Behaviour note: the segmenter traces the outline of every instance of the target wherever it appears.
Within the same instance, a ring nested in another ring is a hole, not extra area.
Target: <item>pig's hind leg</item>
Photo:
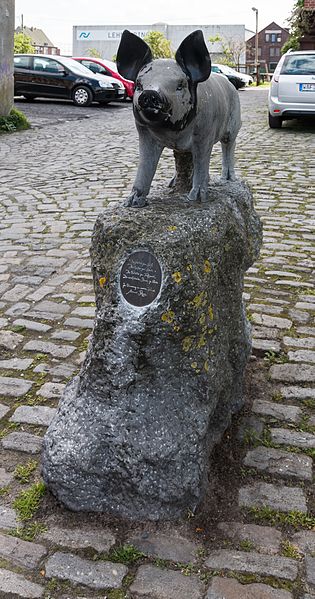
[[[236,177],[234,169],[234,154],[236,142],[235,140],[226,142],[222,141],[221,143],[222,151],[222,166],[221,181],[226,181],[228,180],[235,181]]]

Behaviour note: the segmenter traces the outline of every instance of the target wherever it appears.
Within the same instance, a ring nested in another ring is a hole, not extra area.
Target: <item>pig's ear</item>
[[[205,44],[203,34],[201,30],[196,30],[185,38],[179,47],[175,55],[175,59],[181,68],[192,82],[197,83],[204,81],[208,78],[211,72],[211,59],[207,48]]]
[[[139,70],[146,64],[152,61],[152,54],[148,45],[140,38],[127,30],[123,30],[121,39],[117,54],[117,67],[118,71],[123,77],[132,81],[136,80]]]

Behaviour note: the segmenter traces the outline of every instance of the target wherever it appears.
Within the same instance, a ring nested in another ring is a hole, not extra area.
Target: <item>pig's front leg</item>
[[[212,149],[212,145],[205,148],[202,144],[198,144],[193,150],[193,179],[192,188],[188,195],[188,201],[197,201],[206,202],[208,198],[209,170],[210,157]]]
[[[149,131],[141,127],[138,128],[139,136],[139,164],[136,177],[131,194],[125,202],[125,206],[134,207],[144,207],[147,203],[146,198],[149,192],[152,180],[156,171],[157,165],[163,149],[163,146],[158,143],[151,135]]]

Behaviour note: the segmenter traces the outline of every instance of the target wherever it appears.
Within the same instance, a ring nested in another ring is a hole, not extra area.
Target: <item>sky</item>
[[[42,29],[55,46],[60,48],[62,54],[72,54],[72,26],[77,25],[145,25],[160,22],[171,24],[189,24],[193,25],[216,24],[245,24],[245,28],[255,31],[255,12],[251,10],[254,5],[258,10],[258,30],[262,29],[273,21],[282,26],[288,26],[286,20],[290,15],[295,0],[237,0],[224,0],[213,2],[206,0],[193,1],[177,0],[118,0],[114,1],[94,0],[15,0],[16,27],[21,25],[21,15],[23,15],[24,26]]]

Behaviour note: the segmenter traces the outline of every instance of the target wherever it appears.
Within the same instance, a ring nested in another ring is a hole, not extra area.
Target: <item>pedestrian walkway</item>
[[[76,514],[63,509],[45,488],[40,478],[40,455],[43,435],[55,413],[60,395],[83,361],[93,324],[94,302],[89,255],[90,237],[97,214],[111,201],[118,209],[130,190],[137,164],[137,141],[130,105],[116,112],[100,112],[88,119],[56,122],[38,129],[0,137],[0,160],[4,167],[0,175],[0,454],[0,597],[115,599],[315,599],[315,503],[313,481],[313,461],[315,453],[315,303],[313,254],[315,213],[314,175],[315,171],[314,133],[304,125],[287,124],[279,131],[267,127],[266,90],[241,90],[243,124],[236,152],[238,174],[252,186],[256,207],[264,223],[264,242],[259,261],[247,272],[244,292],[249,320],[253,328],[253,350],[246,377],[246,407],[233,423],[213,457],[217,473],[201,511],[175,523],[125,523],[102,514]],[[173,171],[172,152],[165,151],[151,193],[163,190]],[[211,166],[211,174],[219,173],[220,150],[216,147]]]

